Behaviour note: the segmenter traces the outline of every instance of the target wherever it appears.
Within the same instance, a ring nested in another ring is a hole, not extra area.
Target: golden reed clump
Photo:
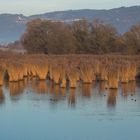
[[[80,70],[79,68],[80,78],[83,82],[84,83],[92,83],[93,79],[94,81],[96,77],[95,74],[94,70],[91,64],[87,63],[84,63],[80,64]]]
[[[16,81],[23,80],[24,74],[23,68],[22,64],[21,64],[17,62],[9,62],[7,65],[7,70],[9,77],[9,81],[11,82]]]
[[[60,79],[61,83],[60,86],[61,88],[65,88],[66,86],[67,81],[66,76],[66,67],[63,65],[62,64],[61,71]]]
[[[120,81],[123,83],[128,83],[129,81],[129,63],[125,63],[127,62],[123,63],[120,65],[119,73]]]
[[[71,66],[68,67],[66,71],[67,76],[69,81],[69,84],[70,88],[76,88],[77,84],[77,82],[79,79],[79,74],[77,68],[71,65]]]
[[[103,64],[100,68],[100,80],[103,81],[107,81],[108,79],[108,66]]]
[[[49,70],[49,66],[48,63],[44,62],[39,62],[35,64],[35,69],[36,73],[40,80],[45,80],[47,76]]]
[[[128,79],[130,80],[128,81],[135,81],[135,78],[137,74],[137,70],[136,65],[134,62],[131,62],[129,66],[129,75],[128,73],[129,77]]]
[[[119,84],[119,71],[117,66],[110,66],[110,68],[108,68],[108,88],[113,89],[117,89]]]
[[[59,84],[60,82],[61,75],[62,71],[62,66],[58,64],[51,64],[49,69],[50,79],[53,80],[55,84]]]

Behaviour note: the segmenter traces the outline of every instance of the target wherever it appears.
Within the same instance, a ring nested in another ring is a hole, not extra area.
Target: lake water
[[[76,89],[61,89],[58,85],[54,86],[52,82],[46,81],[42,81],[38,82],[34,80],[29,81],[25,80],[17,83],[7,83],[2,87],[0,89],[0,140],[139,140],[140,138],[140,82],[132,82],[128,84],[120,84],[119,90],[109,90],[105,89],[105,82],[95,82],[91,85],[78,83]]]

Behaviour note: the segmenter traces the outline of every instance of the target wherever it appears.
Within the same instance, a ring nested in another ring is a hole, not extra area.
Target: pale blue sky
[[[51,11],[56,11],[74,9],[109,9],[123,6],[127,6],[140,5],[140,0],[0,0],[0,13],[21,13],[26,15],[30,15],[34,14],[43,13]]]

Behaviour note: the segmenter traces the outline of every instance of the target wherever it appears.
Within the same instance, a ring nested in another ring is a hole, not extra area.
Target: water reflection
[[[108,97],[107,102],[108,107],[115,107],[116,105],[116,98],[118,94],[118,90],[116,89],[109,89]]]
[[[77,89],[74,88],[70,89],[69,97],[68,98],[68,102],[71,107],[75,107],[76,103],[76,90]]]
[[[24,81],[21,81],[17,82],[10,82],[8,85],[10,96],[12,100],[16,100],[15,101],[19,99],[21,94],[23,93],[25,88]]]
[[[107,88],[107,82],[105,81],[100,81],[99,84],[99,94],[103,94]]]
[[[0,104],[3,104],[5,102],[5,98],[2,87],[0,85]]]
[[[92,85],[90,84],[82,84],[82,96],[88,98],[92,97],[91,96],[91,89]]]
[[[102,95],[106,96],[107,93],[107,98],[102,98],[107,101],[106,102],[108,107],[115,107],[117,102],[117,95],[120,94],[121,96],[126,97],[129,95],[133,96],[134,95],[136,94],[136,82],[134,81],[130,82],[126,84],[121,84],[121,88],[117,89],[119,90],[114,89],[107,89],[107,82],[103,81],[99,82],[94,82],[91,84],[86,84],[80,83],[78,87],[73,89],[69,88],[70,87],[65,88],[61,88],[59,84],[57,85],[52,81],[39,81],[38,79],[34,78],[31,79],[25,78],[23,81],[6,83],[5,87],[9,90],[10,99],[13,101],[18,101],[16,100],[22,99],[22,95],[24,96],[28,91],[29,95],[31,94],[30,98],[32,98],[32,100],[37,100],[39,99],[40,101],[44,99],[47,100],[49,100],[51,104],[55,104],[62,101],[67,101],[68,105],[72,107],[76,107],[76,104],[79,102],[76,100],[79,100],[82,102],[84,100],[80,100],[82,98],[83,99],[91,99],[96,92],[96,95],[94,99],[103,97]],[[0,103],[2,103],[5,101],[5,97],[3,93],[2,88],[0,88]]]
[[[128,83],[122,83],[121,88],[122,86],[122,96],[127,97],[128,95]]]

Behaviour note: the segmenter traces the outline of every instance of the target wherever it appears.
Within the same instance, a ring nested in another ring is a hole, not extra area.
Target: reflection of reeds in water
[[[122,95],[126,97],[128,94],[128,83],[123,83],[121,84],[122,90]]]
[[[107,101],[108,107],[115,107],[116,105],[116,98],[118,94],[118,90],[116,89],[109,89],[108,97]]]
[[[131,95],[134,95],[135,94],[136,86],[136,82],[134,81],[130,81],[128,84],[129,91]]]
[[[90,98],[91,96],[91,89],[92,85],[90,84],[82,84],[82,96],[85,97]]]
[[[107,88],[107,81],[100,81],[99,84],[99,93],[104,93]]]
[[[61,94],[61,90],[60,86],[55,84],[52,82],[50,86],[50,93],[52,96],[53,100],[57,101],[62,97]]]
[[[49,93],[48,92],[48,86],[45,80],[43,81],[37,81],[35,86],[34,87],[35,92],[36,90],[36,93],[41,94]]]
[[[13,97],[17,96],[23,93],[25,86],[24,85],[24,81],[21,81],[17,82],[10,82],[9,84],[10,96]]]
[[[70,106],[75,107],[76,101],[76,90],[72,88],[71,87],[68,99],[68,102]]]
[[[4,85],[3,84],[4,79],[4,75],[5,71],[3,67],[0,66],[0,86]]]
[[[0,104],[4,103],[5,99],[5,97],[3,93],[2,87],[0,87]]]

